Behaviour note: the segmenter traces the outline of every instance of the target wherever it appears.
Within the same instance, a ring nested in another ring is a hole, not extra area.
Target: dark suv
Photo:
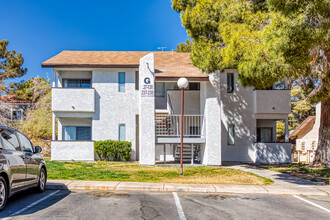
[[[19,131],[11,128],[0,125],[0,211],[4,209],[7,201],[7,198],[17,192],[31,188],[36,188],[40,192],[44,192],[47,178],[46,165],[44,160],[40,154],[41,150],[41,147],[33,145],[27,137]]]

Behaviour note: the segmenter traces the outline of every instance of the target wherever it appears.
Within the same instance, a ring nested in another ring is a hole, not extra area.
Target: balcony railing
[[[171,114],[172,115],[166,114],[156,114],[155,121],[156,119],[156,135],[159,137],[180,137],[181,135],[181,115]],[[183,118],[183,136],[186,138],[200,138],[205,136],[205,116],[203,115],[184,115]]]

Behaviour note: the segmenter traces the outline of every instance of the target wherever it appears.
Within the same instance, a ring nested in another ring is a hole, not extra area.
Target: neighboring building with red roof
[[[2,106],[0,110],[0,114],[5,118],[8,120],[13,121],[22,120],[24,115],[25,111],[33,106],[33,104],[31,101],[17,98],[17,96],[13,94],[9,94],[1,96],[0,97],[0,101]]]
[[[316,150],[318,145],[319,131],[320,125],[321,105],[319,102],[316,106],[316,116],[310,116],[306,119],[291,133],[290,138],[290,139],[294,140],[295,138],[296,146],[296,151],[298,155],[298,161],[296,162],[303,163],[312,163],[314,159]]]

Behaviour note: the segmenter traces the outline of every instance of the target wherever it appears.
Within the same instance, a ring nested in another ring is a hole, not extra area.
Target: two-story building
[[[256,90],[251,87],[244,88],[237,81],[237,70],[231,69],[210,74],[203,73],[190,62],[190,53],[164,52],[131,52],[99,51],[64,51],[42,63],[42,67],[53,68],[52,108],[53,120],[52,160],[68,161],[72,160],[83,161],[91,161],[95,160],[93,141],[111,139],[128,141],[132,143],[132,160],[137,160],[142,165],[155,165],[156,161],[178,161],[180,156],[180,117],[181,94],[177,86],[177,80],[182,77],[189,79],[189,85],[185,92],[183,136],[184,146],[184,162],[199,163],[206,165],[221,165],[222,161],[231,161],[273,163],[284,163],[291,162],[291,145],[288,141],[288,115],[290,111],[290,91],[285,89],[281,90]],[[276,120],[286,120],[286,143],[276,143],[276,124]]]

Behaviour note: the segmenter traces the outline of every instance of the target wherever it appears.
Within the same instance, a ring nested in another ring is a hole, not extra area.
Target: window
[[[305,151],[306,148],[305,143],[306,142],[301,142],[301,150],[304,151]]]
[[[155,86],[156,94],[155,92],[156,96],[157,97],[165,97],[165,83],[163,82],[157,82],[156,81]]]
[[[63,79],[63,87],[72,88],[90,88],[91,86],[91,80],[89,79]]]
[[[274,128],[257,128],[257,142],[270,143],[274,140],[272,140],[273,129]]]
[[[135,71],[135,90],[139,90],[139,71]]]
[[[119,141],[126,141],[126,125],[124,124],[119,124]]]
[[[312,151],[316,150],[316,141],[312,141],[311,150],[314,150]]]
[[[234,74],[232,73],[227,73],[227,93],[233,93],[234,91]]]
[[[20,151],[21,150],[19,144],[17,137],[15,134],[15,132],[10,130],[1,129],[0,131],[2,139],[3,139],[4,148],[7,150],[13,150]]]
[[[121,92],[125,92],[125,72],[119,72],[118,75],[118,91]]]
[[[231,125],[233,124],[229,125],[228,126],[228,145],[235,145],[235,125]]]
[[[23,151],[26,152],[31,152],[32,154],[33,150],[33,147],[30,141],[22,134],[18,132],[17,132],[21,145]]]
[[[66,126],[64,127],[63,128],[63,140],[91,140],[91,127],[82,127],[70,126]]]
[[[84,88],[90,88],[91,87],[91,83],[90,80],[81,80],[81,87]]]
[[[200,83],[189,83],[189,90],[200,90]]]

